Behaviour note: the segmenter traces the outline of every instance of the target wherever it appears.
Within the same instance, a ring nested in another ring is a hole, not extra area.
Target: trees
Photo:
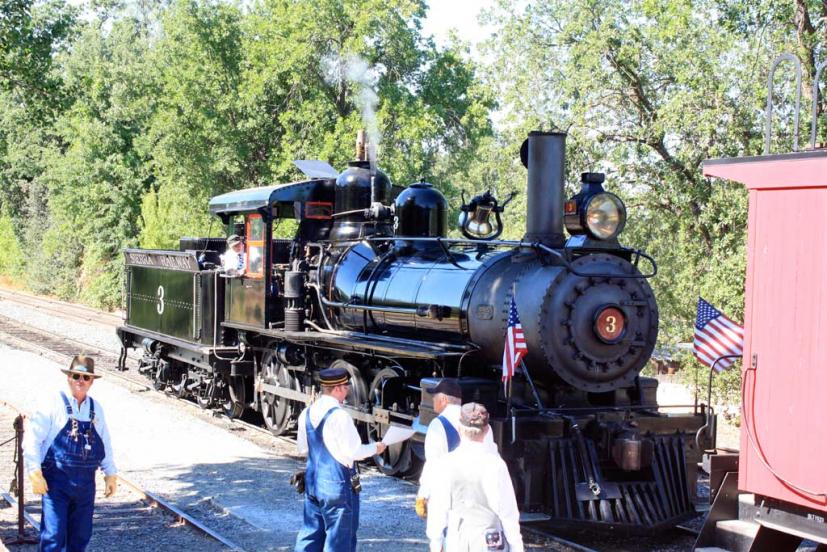
[[[2,181],[2,240],[26,249],[27,279],[34,290],[104,305],[118,304],[121,275],[120,249],[128,246],[175,247],[179,236],[210,232],[206,203],[214,194],[300,178],[292,159],[321,158],[340,168],[351,158],[356,131],[365,125],[363,98],[374,93],[373,105],[382,168],[403,184],[426,177],[445,187],[463,170],[478,145],[490,132],[488,95],[476,83],[473,67],[458,49],[439,50],[419,32],[426,5],[418,0],[394,0],[387,2],[265,0],[243,9],[229,3],[184,0],[152,3],[103,2],[82,21],[59,3],[46,23],[38,24],[30,0],[7,0],[20,24],[2,20],[4,36],[18,37],[5,51],[0,71],[0,177]],[[370,85],[335,69],[357,63],[370,70]],[[50,94],[42,104],[22,86],[43,86]],[[14,65],[22,51],[32,58],[31,68]]]
[[[37,247],[42,226],[46,221],[46,187],[39,178],[43,170],[44,150],[56,140],[51,130],[55,120],[67,104],[60,77],[54,67],[54,57],[68,48],[75,29],[76,11],[59,0],[38,4],[32,0],[1,0],[0,5],[0,224],[3,228],[2,249],[0,253],[0,276],[18,276],[25,270],[25,257],[20,253]]]
[[[523,129],[526,120],[569,130],[573,158],[568,170],[605,170],[609,188],[618,189],[628,204],[631,222],[624,237],[629,244],[649,250],[659,261],[661,270],[655,284],[662,311],[662,335],[666,343],[690,339],[695,300],[700,293],[739,320],[742,316],[746,195],[739,185],[709,181],[701,175],[701,162],[708,158],[761,153],[761,111],[765,95],[763,76],[776,51],[795,38],[781,2],[658,0],[621,1],[585,0],[569,1],[545,0],[520,9],[504,2],[492,20],[504,21],[488,49],[495,59],[488,74],[506,108],[509,125]]]

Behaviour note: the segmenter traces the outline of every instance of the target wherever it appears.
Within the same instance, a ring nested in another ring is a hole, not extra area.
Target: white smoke
[[[362,58],[352,54],[345,56],[329,56],[323,60],[326,76],[328,83],[339,86],[346,82],[356,91],[355,101],[359,110],[368,135],[368,156],[372,172],[376,170],[376,149],[381,140],[376,117],[376,111],[379,99],[375,89],[379,79],[379,72]]]

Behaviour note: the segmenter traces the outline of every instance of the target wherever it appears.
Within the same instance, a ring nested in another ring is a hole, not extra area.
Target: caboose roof
[[[209,203],[209,212],[213,215],[248,212],[270,207],[277,203],[283,203],[332,200],[335,183],[335,179],[313,179],[297,182],[238,190],[213,197]]]
[[[748,157],[712,159],[703,162],[703,176],[714,176],[742,183],[750,189],[773,189],[819,187],[827,187],[827,165],[825,161],[827,149],[800,152]]]

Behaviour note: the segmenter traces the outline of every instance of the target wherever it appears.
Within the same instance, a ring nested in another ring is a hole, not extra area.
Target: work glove
[[[118,475],[110,475],[104,476],[105,484],[105,488],[104,497],[107,498],[115,494],[118,484]]]
[[[29,478],[32,486],[33,493],[37,495],[42,495],[48,492],[48,486],[46,481],[43,475],[41,470],[35,470],[29,474]]]
[[[421,497],[417,496],[416,498],[415,507],[416,514],[421,518],[425,519],[427,515],[427,500],[425,497]]]

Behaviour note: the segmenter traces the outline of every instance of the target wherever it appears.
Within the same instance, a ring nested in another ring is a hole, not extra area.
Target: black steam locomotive
[[[180,251],[126,250],[126,323],[117,330],[124,347],[121,365],[125,368],[126,348],[143,348],[139,370],[168,392],[193,398],[204,407],[222,408],[229,417],[256,410],[274,435],[294,430],[299,412],[312,398],[317,370],[330,366],[344,367],[352,376],[347,406],[367,437],[379,439],[392,424],[416,428],[415,438],[390,448],[374,461],[387,475],[414,476],[422,461],[424,430],[435,414],[426,390],[444,377],[460,378],[465,400],[481,402],[492,412],[491,427],[513,477],[519,505],[526,518],[570,526],[581,524],[644,531],[670,526],[694,514],[695,466],[706,443],[695,434],[705,423],[704,412],[664,414],[656,403],[657,380],[638,376],[653,352],[658,330],[658,309],[647,279],[656,272],[654,260],[617,242],[627,216],[621,199],[603,189],[603,174],[584,173],[581,191],[567,202],[564,198],[565,134],[532,132],[520,152],[528,173],[527,229],[522,241],[499,241],[504,205],[488,192],[461,206],[461,239],[447,239],[448,204],[441,193],[423,181],[400,190],[369,161],[356,160],[340,175],[321,162],[299,162],[309,179],[301,182],[241,190],[212,198],[209,207],[230,232],[245,236],[245,269],[243,277],[229,277],[218,268],[224,238],[183,238]],[[507,392],[501,381],[505,332],[512,297],[520,315],[528,351]],[[285,219],[296,220],[293,239],[274,238]],[[648,273],[638,270],[643,259]]]

